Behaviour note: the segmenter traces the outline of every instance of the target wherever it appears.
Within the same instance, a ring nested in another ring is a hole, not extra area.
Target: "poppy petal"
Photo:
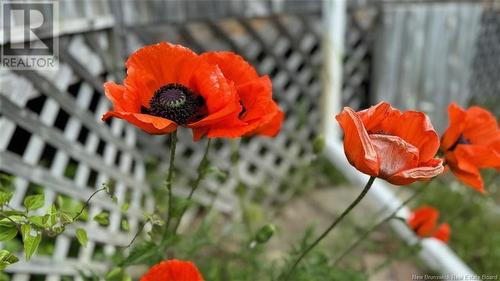
[[[393,175],[386,179],[389,182],[395,185],[406,185],[414,182],[418,180],[428,179],[437,176],[444,171],[443,163],[443,159],[433,158],[427,162],[422,164],[422,162],[419,167],[401,171]]]
[[[448,106],[449,125],[444,134],[441,141],[441,146],[443,149],[445,151],[449,149],[456,143],[463,131],[465,127],[466,112],[456,104],[453,103]]]
[[[127,121],[140,128],[146,132],[150,134],[154,134],[156,135],[169,133],[175,131],[177,127],[175,123],[167,119],[146,114],[134,113],[128,112],[124,112],[110,111],[103,115],[102,119],[105,121],[111,117],[116,117]]]
[[[448,242],[450,238],[450,234],[451,230],[450,229],[450,225],[446,223],[442,223],[444,224],[440,224],[438,228],[435,231],[432,236],[437,239],[442,241],[442,242],[446,243]]]
[[[437,221],[439,217],[439,212],[435,209],[431,207],[420,207],[422,208],[415,209],[412,213],[408,219],[407,223],[416,233],[419,237],[423,238],[429,236],[435,228]]]
[[[275,115],[271,120],[271,121],[257,128],[252,134],[262,135],[271,137],[275,137],[279,132],[282,126],[282,124],[284,120],[285,115],[283,111],[282,111],[278,107],[278,110]]]
[[[343,111],[335,117],[344,131],[344,150],[350,163],[363,173],[373,176],[378,176],[380,166],[376,151],[370,141],[367,131],[366,131],[360,118],[351,108],[344,107]]]
[[[380,165],[379,177],[386,178],[401,171],[416,167],[419,162],[419,150],[399,137],[395,136],[375,134],[369,135],[372,144],[377,153]]]
[[[208,52],[201,55],[200,58],[212,64],[218,65],[225,77],[230,80],[234,82],[236,86],[238,86],[254,79],[258,79],[258,74],[252,66],[240,56],[232,52],[223,51],[219,52]]]
[[[484,183],[481,176],[479,169],[475,165],[470,162],[468,157],[463,153],[458,153],[458,154],[455,151],[446,153],[446,162],[455,176],[461,181],[465,184],[469,186],[483,194],[486,192],[484,188]],[[459,145],[457,149],[460,147]]]
[[[164,261],[151,267],[147,273],[141,277],[140,281],[203,281],[203,278],[198,270],[195,265],[191,262],[176,260],[167,260],[169,261]]]
[[[472,164],[478,168],[500,168],[500,149],[499,151],[491,149],[491,147],[479,145],[468,144],[466,145],[458,145],[454,151],[458,156],[459,154],[461,158],[466,159]]]
[[[399,110],[393,108],[389,103],[385,102],[381,102],[376,105],[364,110],[357,112],[362,120],[364,125],[367,132],[377,133],[383,130],[380,127],[383,121],[390,113],[395,111],[400,114]]]
[[[232,116],[237,120],[238,114],[242,111],[242,107],[239,101],[234,84],[230,83],[223,75],[221,71],[217,65],[213,65],[201,64],[197,71],[195,72],[193,81],[196,91],[204,98],[208,113],[206,117],[189,125],[189,127],[194,128],[206,126],[214,124],[223,120],[227,120],[227,117]]]
[[[500,140],[500,130],[496,119],[492,113],[480,107],[476,106],[471,106],[467,111],[467,119],[465,123],[465,127],[463,133],[465,138],[474,144],[481,145],[487,145],[493,142]]]
[[[130,111],[132,112],[140,110],[140,103],[138,99],[133,96],[126,96],[126,88],[113,82],[106,82],[104,85],[105,94],[112,103],[115,111]]]
[[[424,113],[415,111],[406,111],[399,116],[397,122],[391,122],[391,128],[388,132],[398,136],[419,149],[419,158],[421,162],[426,162],[435,156],[440,144],[438,135],[434,129],[428,117]],[[404,126],[400,125],[404,123]]]
[[[198,56],[189,49],[179,45],[162,42],[156,44],[143,47],[134,52],[128,59],[126,63],[127,72],[127,76],[125,84],[136,89],[138,96],[141,96],[142,105],[148,107],[149,101],[156,90],[165,85],[172,83],[176,83],[185,85],[189,87],[191,79],[192,73],[197,68],[198,60]]]

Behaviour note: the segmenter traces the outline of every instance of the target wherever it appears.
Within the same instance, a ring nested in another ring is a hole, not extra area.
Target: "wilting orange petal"
[[[442,137],[441,142],[441,146],[443,149],[445,151],[449,149],[456,143],[460,136],[463,132],[465,125],[466,114],[464,110],[454,103],[453,103],[448,106],[449,125]]]
[[[380,166],[376,151],[370,141],[368,134],[363,125],[363,123],[357,114],[351,108],[345,107],[344,109],[336,118],[344,132],[344,150],[350,163],[363,173],[373,176],[378,176]]]
[[[395,111],[400,114],[399,110],[392,108],[390,104],[386,102],[381,102],[376,105],[364,110],[357,112],[363,122],[365,128],[367,132],[375,133],[379,133],[383,130],[380,126],[382,122],[391,112]]]
[[[101,119],[106,120],[112,117],[116,117],[127,121],[140,128],[146,132],[150,134],[156,134],[156,135],[169,133],[175,131],[177,127],[175,123],[167,119],[146,114],[135,113],[127,112],[120,112],[110,111],[105,114]]]
[[[410,169],[416,167],[419,162],[419,150],[415,147],[397,136],[374,134],[370,134],[369,137],[374,148],[377,153],[380,165],[379,176],[382,178],[387,178],[401,171]]]
[[[450,236],[450,232],[451,232],[449,224],[445,223],[444,223],[440,225],[439,226],[432,235],[435,238],[442,241],[442,242],[447,243],[449,240]]]
[[[191,262],[176,260],[167,260],[169,261],[164,261],[151,267],[147,273],[141,277],[140,281],[203,281],[203,278],[198,270],[195,265]]]
[[[442,173],[444,169],[443,165],[443,160],[441,159],[434,158],[425,163],[420,163],[418,167],[406,170],[401,171],[393,175],[386,179],[389,182],[395,185],[406,185],[414,182],[418,180],[428,179],[436,176]]]
[[[426,162],[435,156],[440,144],[438,135],[434,129],[428,117],[424,113],[415,111],[405,111],[399,118],[399,123],[395,123],[392,132],[409,143],[418,148],[420,162]]]

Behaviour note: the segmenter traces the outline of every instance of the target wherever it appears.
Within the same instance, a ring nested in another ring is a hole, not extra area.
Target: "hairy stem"
[[[175,155],[177,140],[177,131],[175,131],[170,134],[170,156],[169,167],[167,175],[166,186],[168,193],[168,212],[167,219],[165,227],[165,236],[167,235],[172,215],[173,206],[172,205],[173,200],[172,191],[172,184],[174,169],[174,165]]]
[[[209,163],[208,156],[209,151],[211,144],[211,139],[208,139],[206,147],[202,158],[200,162],[197,170],[198,174],[196,179],[187,198],[186,198],[188,202],[190,201],[194,193],[203,179],[206,175],[206,170]],[[173,231],[174,235],[176,233],[179,226],[181,222],[182,218],[188,207],[188,205],[185,205],[181,211],[178,219]]]
[[[316,246],[322,241],[339,222],[343,220],[346,215],[361,201],[368,192],[372,185],[376,177],[371,176],[362,191],[358,196],[343,212],[338,218],[334,220],[332,224],[310,245],[304,250],[302,252],[292,265],[286,274],[282,274],[277,280],[289,280],[289,276],[295,269],[302,259]]]
[[[335,266],[346,256],[362,242],[373,232],[379,228],[379,227],[395,217],[398,212],[411,201],[419,195],[425,188],[428,184],[424,185],[424,186],[414,193],[408,198],[397,208],[388,216],[367,230],[353,243],[333,261],[333,266]]]

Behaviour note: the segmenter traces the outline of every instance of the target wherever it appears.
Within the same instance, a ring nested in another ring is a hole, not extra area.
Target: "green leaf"
[[[129,204],[127,203],[125,203],[121,205],[121,212],[127,212],[129,208]]]
[[[36,236],[31,236],[31,227],[29,224],[25,224],[21,226],[21,235],[22,233],[24,247],[25,255],[26,260],[29,261],[31,257],[36,251],[41,241],[41,234],[38,233]]]
[[[101,212],[101,213],[95,216],[94,216],[93,220],[99,223],[100,224],[104,225],[108,225],[109,223],[109,214],[104,212]]]
[[[28,221],[32,223],[34,225],[40,228],[44,228],[45,226],[46,217],[44,216],[29,216],[28,219]]]
[[[3,220],[4,221],[0,221],[0,241],[7,241],[11,240],[16,237],[16,236],[18,232],[16,225],[9,221]]]
[[[65,225],[73,222],[73,216],[71,214],[64,212],[59,212],[59,219],[61,223]]]
[[[28,224],[23,224],[21,227],[21,231],[23,242],[30,237],[31,237],[31,226]]]
[[[43,207],[45,199],[44,194],[40,194],[38,195],[33,195],[27,196],[24,200],[24,205],[27,211],[36,210],[42,207]]]
[[[0,206],[2,206],[8,203],[12,197],[14,193],[5,191],[0,191]]]
[[[118,198],[115,196],[110,197],[112,198],[112,202],[116,204],[118,203]]]
[[[80,244],[84,247],[86,247],[88,241],[87,232],[82,228],[78,228],[76,231],[76,236]]]
[[[130,229],[128,221],[126,219],[122,219],[121,221],[121,225],[124,230],[127,231]]]
[[[19,259],[14,255],[9,252],[10,251],[5,250],[1,249],[3,250],[0,250],[0,270],[2,270],[6,268],[8,266],[19,261]]]

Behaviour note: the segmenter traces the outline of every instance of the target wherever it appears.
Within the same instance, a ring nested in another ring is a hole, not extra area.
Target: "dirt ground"
[[[360,190],[349,186],[319,189],[297,197],[286,204],[273,221],[277,223],[279,239],[272,239],[269,246],[271,259],[278,258],[285,254],[292,244],[301,238],[306,227],[311,224],[315,224],[315,233],[321,233],[345,208],[356,197]],[[340,253],[362,233],[362,229],[371,225],[376,221],[377,213],[380,209],[367,196],[353,211],[320,245],[324,249],[331,249],[331,255],[334,259],[337,251]],[[391,240],[396,239],[390,231],[387,225],[370,235],[371,241],[362,243],[351,257],[351,261],[354,258],[361,271],[369,272],[386,261],[391,247]],[[411,280],[412,274],[422,274],[422,271],[406,259],[404,260],[396,260],[374,274],[370,276],[370,281],[392,281]],[[378,241],[384,242],[383,246],[373,246]],[[392,244],[401,244],[399,240]]]

